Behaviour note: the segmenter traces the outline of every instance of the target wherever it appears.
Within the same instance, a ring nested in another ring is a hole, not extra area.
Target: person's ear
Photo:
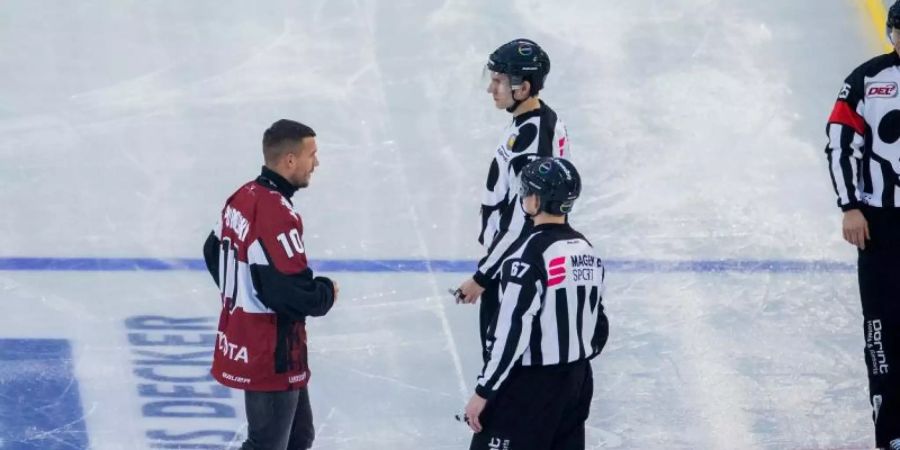
[[[521,87],[513,92],[515,100],[525,100],[531,96],[530,90],[531,86],[530,81],[524,80],[520,86]]]

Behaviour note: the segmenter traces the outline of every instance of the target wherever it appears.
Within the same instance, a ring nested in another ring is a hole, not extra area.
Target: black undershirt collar
[[[546,106],[542,100],[539,100],[539,107],[535,109],[525,112],[519,115],[514,117],[514,122],[516,126],[520,126],[523,123],[530,118],[535,117],[540,115],[542,111]]]
[[[286,179],[274,171],[263,165],[261,174],[257,177],[256,182],[266,187],[274,190],[282,194],[289,202],[298,188],[294,186]]]
[[[545,223],[543,224],[534,226],[533,231],[539,231],[555,229],[559,228],[560,229],[569,229],[571,228],[570,224],[566,223]]]

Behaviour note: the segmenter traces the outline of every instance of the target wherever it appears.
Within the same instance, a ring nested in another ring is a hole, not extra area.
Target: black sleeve
[[[203,248],[204,259],[208,270],[218,287],[219,284],[218,276],[219,270],[219,263],[220,241],[216,236],[214,232],[211,232],[206,241]]]
[[[254,285],[263,304],[275,312],[286,316],[294,320],[302,320],[308,316],[323,316],[330,310],[334,303],[333,283],[330,279],[323,277],[313,277],[313,272],[308,268],[299,274],[287,275],[280,272],[274,266],[266,265],[251,264],[250,269]]]

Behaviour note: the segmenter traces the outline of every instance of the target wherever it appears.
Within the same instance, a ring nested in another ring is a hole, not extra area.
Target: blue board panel
[[[56,339],[0,339],[0,450],[82,450],[88,448],[88,439],[77,382],[74,376],[71,349],[68,341]]]

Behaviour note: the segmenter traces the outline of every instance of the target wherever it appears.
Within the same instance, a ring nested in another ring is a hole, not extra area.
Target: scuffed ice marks
[[[560,106],[573,138],[573,159],[587,171],[584,198],[577,207],[572,220],[606,238],[608,253],[627,257],[686,258],[772,257],[817,258],[834,249],[822,245],[821,236],[831,234],[836,218],[819,143],[798,138],[794,129],[800,117],[796,105],[788,103],[790,63],[777,58],[779,38],[765,21],[749,13],[739,2],[723,1],[638,2],[576,1],[561,7],[534,0],[517,1],[520,18],[547,35],[550,48],[561,48],[547,92]]]

